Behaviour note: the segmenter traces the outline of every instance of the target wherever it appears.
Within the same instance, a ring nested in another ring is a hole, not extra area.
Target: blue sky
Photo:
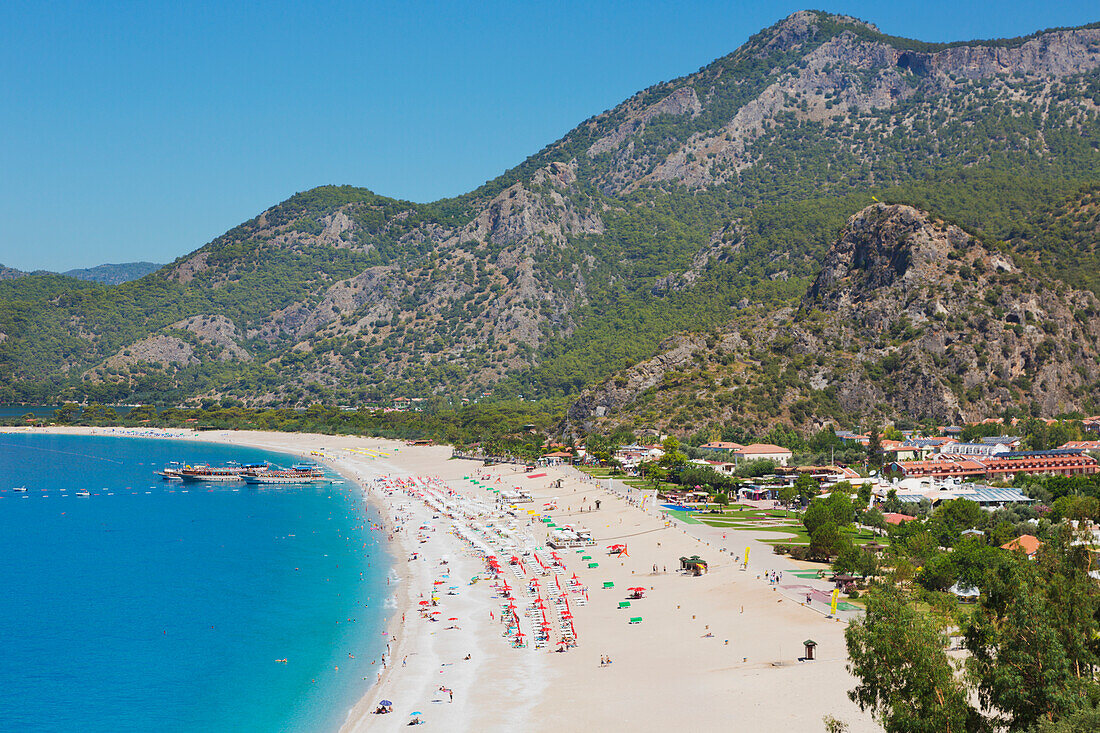
[[[753,33],[796,10],[812,7],[851,14],[877,24],[884,32],[934,41],[1015,36],[1043,28],[1099,21],[1096,2],[740,2],[415,2],[117,2],[7,1],[0,6],[0,263],[24,269],[61,269],[132,260],[171,261],[296,192],[327,183],[360,185],[389,196],[424,202],[463,193],[517,164],[579,123],[655,82],[682,76],[735,49]]]

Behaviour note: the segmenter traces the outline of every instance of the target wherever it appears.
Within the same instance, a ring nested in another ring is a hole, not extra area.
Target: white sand
[[[393,541],[399,607],[391,627],[395,642],[388,668],[350,713],[344,731],[407,729],[410,712],[419,711],[432,728],[453,731],[588,729],[646,731],[688,730],[821,731],[826,713],[847,722],[853,733],[882,730],[845,695],[855,682],[845,669],[844,619],[827,619],[821,602],[805,608],[801,592],[771,585],[758,576],[766,570],[796,571],[799,566],[743,532],[669,523],[652,508],[645,512],[567,467],[537,470],[548,475],[531,480],[515,465],[484,468],[474,461],[449,460],[449,447],[409,447],[390,441],[351,437],[239,431],[171,431],[174,438],[255,446],[321,460],[310,452],[325,448],[325,462],[349,478],[369,484],[377,477],[435,476],[457,492],[490,503],[496,497],[461,477],[487,473],[494,488],[525,488],[537,501],[520,507],[540,508],[551,496],[560,499],[553,521],[590,528],[598,544],[589,552],[600,567],[591,570],[572,550],[560,551],[571,576],[574,572],[588,588],[589,604],[573,607],[579,646],[561,654],[547,648],[513,648],[489,613],[499,614],[502,602],[489,582],[468,585],[470,577],[486,572],[486,564],[450,531],[466,523],[433,514],[423,501],[396,491],[391,497],[371,492],[390,529],[396,516],[407,517]],[[429,599],[433,583],[449,570],[443,589],[457,585],[457,595],[439,595],[441,618],[458,617],[457,629],[446,629],[453,623],[425,621],[415,609],[422,593]],[[676,573],[679,557],[697,554],[708,560],[710,572],[699,578]],[[56,432],[150,435],[151,430],[48,428]],[[617,608],[635,584],[651,589],[628,609]],[[804,639],[818,641],[816,661],[802,662]],[[606,546],[626,542],[630,557],[609,557]],[[371,714],[381,698],[395,702],[392,715]],[[747,571],[735,561],[752,545]],[[420,544],[416,528],[424,524],[434,528]],[[546,532],[536,524],[530,530],[541,544]],[[600,498],[600,511],[578,512]],[[516,585],[505,558],[501,558],[509,583]],[[807,583],[788,575],[783,586]],[[454,691],[454,702],[438,689],[441,685]],[[602,654],[613,659],[610,666],[599,665]],[[641,624],[628,624],[630,616],[644,617]],[[614,581],[615,589],[602,590],[603,581]],[[654,564],[669,571],[652,573]]]

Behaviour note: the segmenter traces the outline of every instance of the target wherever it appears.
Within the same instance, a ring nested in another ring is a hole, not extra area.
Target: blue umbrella
[[[418,716],[422,714],[420,711],[416,711],[409,714],[412,716]]]
[[[393,704],[391,701],[387,700],[381,700],[379,704],[385,706],[392,706]]]

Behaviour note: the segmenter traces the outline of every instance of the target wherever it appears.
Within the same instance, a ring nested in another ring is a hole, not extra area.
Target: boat
[[[91,496],[90,492],[86,489],[83,489],[76,492],[75,493],[76,496],[85,497],[89,497]]]
[[[249,464],[243,465],[230,463],[224,466],[213,467],[207,464],[193,466],[187,465],[179,472],[182,479],[189,482],[236,482],[242,480],[246,474],[259,475],[269,470],[268,464]]]
[[[250,484],[266,485],[275,484],[306,484],[319,483],[326,480],[322,468],[313,464],[296,464],[289,469],[270,469],[260,472],[254,472],[246,473],[243,477],[246,482]]]
[[[178,462],[171,462],[165,466],[162,470],[153,472],[165,480],[182,480],[182,471],[185,466],[185,464]]]
[[[14,492],[28,492],[27,488],[25,486],[21,487],[13,487],[12,490]]]

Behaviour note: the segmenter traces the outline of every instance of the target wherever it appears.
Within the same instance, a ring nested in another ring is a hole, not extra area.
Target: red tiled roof
[[[1095,459],[1089,456],[1081,455],[1070,455],[1066,456],[1030,456],[1015,458],[1000,458],[995,456],[982,459],[988,473],[1061,472],[1067,470],[1077,470],[1083,473],[1094,473],[1097,469],[1097,463]]]
[[[1004,549],[1014,551],[1021,550],[1028,556],[1034,555],[1043,544],[1038,538],[1032,535],[1025,534],[1001,546]]]
[[[1093,450],[1100,450],[1100,441],[1071,441],[1059,446],[1059,449],[1074,449],[1090,451]]]
[[[747,454],[791,453],[790,449],[771,444],[753,444],[744,446],[739,452]]]
[[[967,459],[955,460],[941,460],[913,461],[907,461],[894,463],[905,476],[941,476],[976,475],[984,473],[986,469],[984,465],[976,461]]]
[[[917,518],[899,513],[884,513],[885,520],[888,524],[895,525],[899,525],[906,521],[912,521]]]

